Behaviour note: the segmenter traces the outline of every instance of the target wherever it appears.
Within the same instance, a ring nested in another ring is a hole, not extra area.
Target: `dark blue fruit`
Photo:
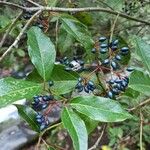
[[[42,123],[42,119],[40,118],[35,120],[37,121],[37,122],[41,124]]]
[[[78,89],[82,87],[83,87],[82,83],[79,82],[76,86],[75,88]]]
[[[116,60],[120,61],[121,60],[121,56],[120,55],[116,55],[115,58]]]
[[[134,69],[135,68],[129,67],[126,69],[128,72],[132,72]]]
[[[37,114],[36,119],[40,119],[44,116],[42,114]]]
[[[48,104],[42,104],[42,109],[43,109],[47,108]]]
[[[86,86],[84,86],[84,91],[87,93],[91,92],[90,91],[90,89]]]
[[[65,67],[65,71],[70,71],[73,70],[69,67]]]
[[[127,47],[123,47],[122,49],[121,47],[121,52],[124,52],[122,53],[127,52],[128,52],[129,48]]]
[[[116,62],[112,61],[111,64],[111,65],[114,70],[117,69],[117,65]]]
[[[123,87],[127,87],[128,83],[127,82],[123,80],[121,84]]]
[[[121,83],[123,81],[121,79],[117,79],[116,78],[115,83]]]
[[[94,48],[90,51],[93,53],[97,52],[96,51],[96,49]]]
[[[81,82],[83,81],[83,78],[79,77],[81,78],[78,78],[78,81]]]
[[[94,83],[91,81],[89,81],[88,84],[89,86],[94,87]]]
[[[47,127],[45,123],[43,123],[42,125],[41,123],[40,129],[41,131],[45,129]]]
[[[112,79],[110,80],[109,81],[110,84],[114,84],[114,80]]]
[[[82,92],[83,90],[83,86],[77,89],[79,91],[77,92]]]
[[[108,46],[108,45],[104,43],[99,46],[102,48],[107,48]]]
[[[105,59],[102,64],[106,65],[110,63],[110,60],[109,59]]]
[[[113,45],[115,46],[118,45],[119,41],[118,39],[117,39],[113,41],[112,44]]]
[[[108,97],[112,99],[114,95],[113,94],[110,90],[107,94]]]
[[[52,80],[48,82],[48,83],[50,87],[54,85],[54,82]]]
[[[119,94],[119,90],[116,88],[112,88],[112,90],[113,94],[118,95]]]
[[[114,45],[114,46],[111,47],[112,52],[113,51],[116,51],[118,47]]]
[[[100,42],[104,42],[106,39],[106,37],[100,37],[99,40]]]
[[[101,54],[103,54],[107,52],[107,49],[105,48],[101,48],[100,51]]]
[[[80,60],[79,63],[82,67],[84,65],[84,61]]]

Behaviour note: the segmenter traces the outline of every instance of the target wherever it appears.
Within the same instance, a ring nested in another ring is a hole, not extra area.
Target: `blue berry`
[[[79,63],[82,67],[84,65],[84,61],[80,60]]]
[[[43,123],[42,125],[41,123],[40,129],[41,131],[45,129],[47,127],[45,123]]]
[[[112,52],[113,51],[116,51],[118,47],[114,45],[114,46],[111,47]]]
[[[109,81],[110,84],[114,84],[114,80],[112,79],[110,80]]]
[[[109,59],[105,59],[102,63],[102,64],[106,65],[110,63],[110,60]]]
[[[94,83],[92,81],[88,81],[88,85],[92,87],[94,87]]]
[[[101,48],[100,51],[101,54],[103,54],[107,52],[107,49],[103,48]]]
[[[122,49],[121,47],[121,52],[124,52],[122,53],[127,52],[128,52],[129,48],[127,47],[123,47]]]
[[[128,72],[132,72],[134,69],[135,68],[129,67],[126,69]]]
[[[38,113],[36,116],[36,119],[40,119],[44,116],[43,115]]]
[[[119,79],[117,79],[116,78],[115,83],[121,83],[123,81]]]
[[[41,118],[35,120],[37,121],[37,122],[41,124],[43,122]]]
[[[110,90],[107,94],[108,97],[112,99],[114,96],[112,92]]]
[[[70,71],[73,70],[69,67],[65,67],[65,71]]]
[[[93,53],[97,52],[96,51],[96,49],[94,48],[90,51]]]
[[[121,56],[120,55],[116,55],[115,58],[116,60],[120,61],[121,60]]]
[[[84,91],[87,93],[91,92],[90,91],[90,89],[86,86],[84,86]]]
[[[118,95],[119,94],[119,90],[116,88],[112,88],[112,90],[113,94]]]
[[[99,40],[100,42],[104,42],[106,39],[106,37],[100,37]]]
[[[54,85],[54,82],[52,80],[48,82],[49,86],[50,87]]]
[[[79,91],[77,92],[82,92],[83,90],[83,86],[77,89]]]
[[[127,87],[128,83],[127,82],[123,80],[121,84],[123,87]]]
[[[119,40],[117,39],[112,42],[115,47],[119,42]]]
[[[117,65],[116,62],[112,61],[111,64],[111,65],[114,70],[117,69]]]
[[[101,48],[104,49],[102,48],[107,48],[108,46],[108,45],[104,43],[100,45]]]
[[[48,104],[42,104],[42,109],[43,109],[47,108]]]
[[[84,81],[83,80],[83,78],[79,77],[78,80],[80,82]]]

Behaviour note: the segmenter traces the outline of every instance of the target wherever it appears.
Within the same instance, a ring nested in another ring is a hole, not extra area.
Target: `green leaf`
[[[88,137],[86,129],[86,127],[83,121],[72,109],[65,107],[62,112],[61,117],[64,127],[66,128],[70,135],[73,141],[73,145],[75,150],[87,150],[88,148],[87,144],[88,142]]]
[[[58,1],[59,0],[47,0],[47,3],[49,7],[55,7],[57,5]]]
[[[83,25],[82,28],[80,23],[80,25],[74,21],[75,20],[69,18],[61,17],[62,26],[66,32],[67,32],[71,35],[79,42],[82,44],[88,54],[90,54],[94,42],[93,42],[92,38],[87,30]]]
[[[17,100],[24,99],[22,98],[26,98],[28,99],[42,91],[42,85],[40,84],[29,82],[30,81],[19,80],[8,77],[9,78],[4,78],[0,80],[0,107],[2,107],[12,103]]]
[[[40,28],[36,27],[32,27],[28,32],[28,52],[32,62],[35,66],[37,70],[40,75],[44,80],[44,81],[49,80],[53,69],[56,55],[55,47],[54,46],[50,39],[44,34]]]
[[[36,121],[36,115],[37,113],[31,108],[27,106],[15,104],[16,108],[17,107],[19,115],[25,120],[34,131],[39,132],[40,132],[39,126],[38,125]]]
[[[58,47],[61,54],[62,52],[62,54],[67,51],[71,50],[71,46],[72,46],[74,41],[74,37],[66,32],[64,29],[60,28],[60,33],[58,39]]]
[[[144,74],[143,72],[135,70],[131,75],[130,78],[129,87],[137,91],[146,95],[150,95],[150,78],[148,74]]]
[[[73,108],[74,108],[79,112],[85,115],[94,120],[100,121],[103,122],[115,122],[124,121],[126,119],[131,118],[131,115],[122,108],[120,104],[116,101],[106,98],[95,96],[84,96],[80,97],[73,98],[70,104]]]
[[[60,95],[61,94],[65,94],[70,92],[74,89],[76,84],[77,84],[77,81],[75,80],[68,80],[66,81],[56,81],[54,82],[54,86],[52,86],[51,90],[52,88],[52,92],[53,90],[56,94]]]
[[[98,125],[99,121],[96,121],[83,114],[79,113],[79,115],[84,122],[85,123],[88,134],[90,134]]]
[[[57,81],[68,80],[76,80],[79,76],[79,74],[73,71],[70,71],[68,72],[64,70],[64,66],[60,65],[55,65],[53,71],[52,70],[51,80]]]
[[[145,42],[143,42],[145,41],[140,38],[136,37],[134,38],[135,40],[137,53],[141,58],[142,61],[144,65],[148,70],[150,73],[150,45],[149,45]]]
[[[64,66],[60,65],[54,65],[54,66],[51,76],[51,80],[56,81],[66,81],[70,80],[68,81],[73,80],[73,81],[77,80],[78,76],[79,77],[78,73],[71,71],[68,72],[64,70]],[[42,83],[43,81],[39,74],[38,74],[36,70],[34,70],[28,75],[27,80],[30,81],[38,83]]]

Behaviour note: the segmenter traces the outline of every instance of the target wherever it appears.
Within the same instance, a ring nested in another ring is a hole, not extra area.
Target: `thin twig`
[[[45,6],[37,7],[25,7],[12,3],[8,2],[0,1],[0,4],[4,5],[8,5],[11,6],[16,7],[25,11],[37,11],[39,10],[44,11],[59,12],[85,12],[85,11],[87,12],[98,11],[107,13],[115,15],[118,15],[119,13],[119,16],[124,18],[138,22],[145,23],[143,24],[150,25],[150,22],[140,19],[132,17],[123,13],[119,12],[104,8],[98,7],[94,7],[78,8],[68,8],[52,7],[43,7]]]
[[[107,126],[107,124],[105,124],[99,137],[93,146],[87,150],[92,150],[97,148],[102,138],[104,133]]]
[[[14,26],[20,17],[22,16],[23,12],[24,11],[21,11],[18,16],[14,19],[8,29],[7,29],[5,34],[4,34],[0,43],[0,49],[2,47],[8,35],[12,30]]]
[[[139,108],[144,106],[149,103],[150,103],[150,99],[148,99],[142,102],[136,106],[127,110],[130,111],[128,112],[133,111]]]
[[[0,1],[1,6],[2,5],[6,5],[20,9],[26,11],[26,7],[24,7],[20,5],[14,3],[2,1]]]
[[[41,13],[40,9],[39,11],[34,14],[28,21],[23,28],[13,43],[4,53],[0,58],[0,63],[2,61],[7,54],[11,51],[13,47],[15,47],[21,38],[23,34],[28,27],[35,17]]]
[[[120,14],[118,14],[115,19],[111,29],[111,32],[109,41],[111,44],[112,40],[112,39],[115,28],[119,15]]]
[[[140,150],[143,150],[142,141],[143,127],[143,116],[140,108]]]
[[[45,133],[53,128],[57,127],[58,126],[62,124],[60,123],[56,123],[58,124],[55,124],[49,127],[42,132],[39,137],[37,145],[35,148],[35,150],[38,150],[39,148],[40,143],[42,139],[42,137]]]
[[[31,0],[28,0],[26,1],[36,6],[40,7],[43,6]]]

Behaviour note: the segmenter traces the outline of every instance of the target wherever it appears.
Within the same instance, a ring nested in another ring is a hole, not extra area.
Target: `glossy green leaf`
[[[47,3],[49,7],[55,7],[57,5],[58,1],[59,0],[47,0]]]
[[[94,120],[83,114],[79,113],[79,115],[84,122],[85,123],[88,134],[90,134],[98,125],[99,121]]]
[[[77,80],[78,76],[79,77],[78,73],[71,71],[68,72],[64,70],[64,66],[60,65],[54,65],[53,71],[52,72],[51,77],[50,79],[54,81],[66,81],[70,80],[68,81],[73,80],[73,81]],[[30,81],[38,83],[42,83],[43,81],[42,79],[36,70],[34,70],[27,76],[27,80]]]
[[[150,76],[148,74],[144,74],[143,72],[135,70],[131,75],[130,78],[129,87],[141,93],[148,95],[150,95]]]
[[[37,70],[40,75],[45,81],[50,79],[51,74],[53,69],[56,55],[55,47],[54,46],[50,39],[44,34],[40,28],[36,27],[32,27],[28,32],[28,52],[32,62],[35,66]]]
[[[61,17],[62,26],[66,32],[67,32],[74,37],[77,41],[81,43],[89,55],[91,50],[93,46],[93,44],[94,43],[92,39],[92,38],[87,30],[88,29],[84,29],[86,28],[80,26],[71,19],[69,18]]]
[[[87,150],[88,148],[87,144],[88,142],[88,137],[86,127],[82,119],[70,108],[65,107],[62,112],[61,117],[64,127],[66,128],[70,135],[73,141],[73,145],[75,150]]]
[[[76,83],[77,85],[77,81],[75,80],[69,80],[65,81],[55,81],[54,83],[54,87],[53,85],[51,89],[52,89],[53,92],[54,90],[54,93],[59,94],[57,95],[64,94],[68,93],[74,90],[75,88]]]
[[[17,107],[19,115],[25,120],[34,131],[39,132],[40,132],[39,126],[38,125],[36,121],[36,114],[37,114],[33,109],[28,106],[21,105],[15,104],[16,108]]]
[[[8,77],[9,78],[4,78],[0,80],[0,107],[2,107],[12,103],[17,100],[19,100],[25,98],[29,99],[30,98],[36,94],[38,94],[41,90],[42,92],[42,85],[40,84],[29,82],[30,81],[19,80]]]
[[[135,40],[137,53],[141,58],[142,61],[144,65],[148,70],[150,73],[150,45],[149,45],[143,40],[140,38],[136,37],[134,38]]]
[[[64,66],[60,65],[55,65],[53,71],[52,70],[51,80],[57,81],[68,80],[76,80],[79,76],[79,74],[75,72],[71,71],[67,72],[66,70],[65,72]]]
[[[81,97],[77,97],[73,99],[72,100],[70,105],[74,108],[79,112],[85,115],[94,120],[100,121],[103,122],[115,122],[124,121],[126,119],[131,118],[131,115],[122,108],[120,104],[116,101],[107,98],[92,96],[83,96]]]

